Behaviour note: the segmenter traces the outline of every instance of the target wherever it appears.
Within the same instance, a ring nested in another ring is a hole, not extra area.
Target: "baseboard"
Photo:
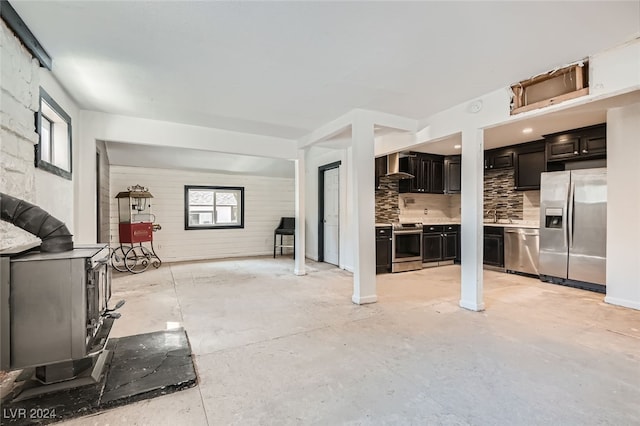
[[[635,310],[640,310],[640,302],[623,299],[614,297],[606,296],[604,299],[605,302],[609,304],[616,305],[628,308],[637,309]]]
[[[373,303],[377,302],[377,295],[373,295],[361,297],[357,297],[356,295],[353,295],[352,298],[353,303],[360,305],[365,304]]]
[[[478,312],[486,310],[485,309],[484,303],[476,303],[476,302],[460,300],[459,305],[461,307],[469,310]]]

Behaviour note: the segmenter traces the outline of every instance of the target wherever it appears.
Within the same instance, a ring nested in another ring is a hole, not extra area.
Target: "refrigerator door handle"
[[[568,207],[567,222],[568,226],[569,246],[571,248],[573,247],[574,217],[574,206],[575,186],[575,182],[571,181],[570,188],[568,200]]]

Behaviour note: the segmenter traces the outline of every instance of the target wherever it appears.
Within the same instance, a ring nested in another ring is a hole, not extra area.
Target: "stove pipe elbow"
[[[0,192],[0,219],[10,223],[36,236],[42,240],[40,248],[41,252],[47,252],[54,253],[68,251],[73,249],[73,242],[72,235],[64,223],[39,207],[17,198]]]

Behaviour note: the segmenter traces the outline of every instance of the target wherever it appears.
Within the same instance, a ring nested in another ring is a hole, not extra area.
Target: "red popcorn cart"
[[[151,212],[151,200],[153,196],[146,187],[135,185],[117,194],[119,219],[119,246],[112,250],[111,263],[115,269],[121,272],[142,273],[151,265],[158,269],[162,262],[155,252],[153,245],[153,232],[161,229],[160,225],[155,223],[155,217]],[[148,247],[142,243],[149,243]]]

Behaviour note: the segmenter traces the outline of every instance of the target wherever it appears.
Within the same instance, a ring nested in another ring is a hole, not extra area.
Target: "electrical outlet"
[[[426,207],[424,210],[424,215],[427,215],[428,214],[428,210]]]

